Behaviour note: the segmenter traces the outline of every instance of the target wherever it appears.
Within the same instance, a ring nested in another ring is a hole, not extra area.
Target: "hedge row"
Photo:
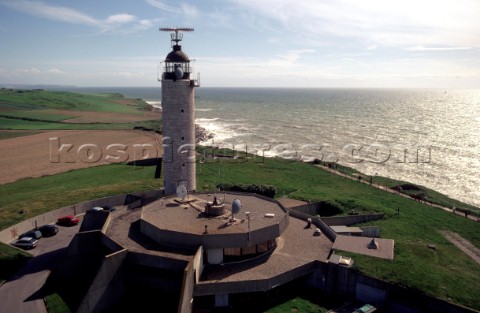
[[[274,198],[277,191],[275,187],[270,185],[258,185],[252,184],[254,185],[233,184],[223,183],[225,184],[220,184],[216,187],[223,191],[229,191],[242,192],[253,193],[265,196],[270,198]]]

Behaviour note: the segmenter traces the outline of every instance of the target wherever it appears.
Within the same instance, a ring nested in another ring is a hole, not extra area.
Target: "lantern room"
[[[193,71],[190,64],[190,60],[186,53],[183,52],[180,44],[179,43],[183,38],[183,32],[189,32],[194,30],[191,28],[162,28],[159,30],[166,31],[171,31],[171,37],[172,51],[167,55],[165,59],[163,68],[162,79],[174,81],[184,79],[190,79],[190,75]]]

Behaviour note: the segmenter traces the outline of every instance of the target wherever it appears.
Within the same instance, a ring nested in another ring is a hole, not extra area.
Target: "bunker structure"
[[[150,307],[161,307],[161,312],[191,313],[206,303],[211,307],[224,307],[236,302],[245,294],[267,292],[279,286],[308,277],[322,285],[323,272],[330,256],[333,243],[332,238],[323,234],[319,236],[315,234],[317,226],[307,227],[307,221],[289,216],[289,210],[276,200],[253,194],[227,192],[222,194],[206,193],[190,193],[184,198],[173,195],[161,195],[136,208],[119,208],[114,212],[98,211],[88,211],[83,219],[80,231],[73,239],[65,253],[65,261],[59,264],[49,279],[52,285],[69,287],[60,289],[59,293],[66,301],[72,312],[111,312],[127,310],[151,312]],[[324,224],[322,229],[328,230]]]

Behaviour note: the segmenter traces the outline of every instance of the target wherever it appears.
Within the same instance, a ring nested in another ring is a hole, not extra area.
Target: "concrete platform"
[[[308,229],[305,228],[306,222],[302,220],[290,217],[290,224],[279,239],[276,249],[270,254],[265,255],[256,259],[235,264],[221,265],[210,265],[205,267],[200,281],[195,287],[195,295],[214,294],[254,291],[262,291],[270,289],[280,284],[293,280],[313,271],[316,261],[326,262],[329,256],[333,243],[325,236],[314,236],[315,227]]]
[[[368,237],[362,237],[350,236],[338,235],[333,245],[333,250],[338,250],[356,253],[386,259],[393,260],[394,256],[394,240],[390,239],[386,239],[374,238],[378,245],[378,249],[369,249],[368,246],[372,239]]]
[[[120,214],[113,218],[107,228],[106,235],[116,242],[116,243],[132,252],[143,254],[147,254],[156,256],[189,262],[195,253],[195,250],[185,249],[186,248],[181,249],[177,247],[163,246],[155,242],[146,236],[141,234],[139,225],[142,209],[138,209]]]
[[[209,216],[204,213],[205,204],[213,202],[215,194],[200,194],[190,195],[183,201],[175,196],[165,197],[143,208],[141,219],[141,231],[156,242],[169,245],[195,247],[202,245],[207,248],[233,248],[250,246],[278,238],[288,226],[288,212],[280,203],[275,200],[252,194],[229,193],[225,194],[217,194],[217,197],[225,197],[225,214],[218,216]],[[242,205],[240,212],[232,220],[231,204],[235,199],[239,199]],[[249,217],[245,213],[249,211]]]

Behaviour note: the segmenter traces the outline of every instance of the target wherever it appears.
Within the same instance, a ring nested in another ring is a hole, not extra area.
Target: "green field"
[[[120,101],[127,100],[120,94],[84,94],[68,92],[64,92],[41,90],[26,90],[8,89],[2,88],[0,91],[0,108],[15,110],[28,110],[57,109],[79,111],[113,112],[118,113],[140,114],[147,109],[147,104],[141,100],[132,100],[132,105],[126,105],[119,102]]]
[[[145,124],[145,122],[131,123],[66,123],[45,121],[31,120],[27,120],[15,118],[8,118],[0,116],[0,121],[1,129],[16,130],[99,130],[122,129],[131,129],[135,126]],[[154,122],[158,124],[158,120]]]
[[[148,108],[148,104],[139,99],[128,99],[119,94],[83,94],[67,92],[61,92],[41,90],[19,90],[2,88],[0,91],[0,129],[17,130],[93,130],[116,129],[131,129],[136,126],[141,126],[154,129],[159,127],[159,121],[149,121],[125,123],[76,123],[65,122],[63,121],[73,119],[78,116],[80,111],[87,111],[113,113],[123,113],[137,115],[143,114]],[[67,110],[69,114],[51,113],[50,109],[56,109]]]

